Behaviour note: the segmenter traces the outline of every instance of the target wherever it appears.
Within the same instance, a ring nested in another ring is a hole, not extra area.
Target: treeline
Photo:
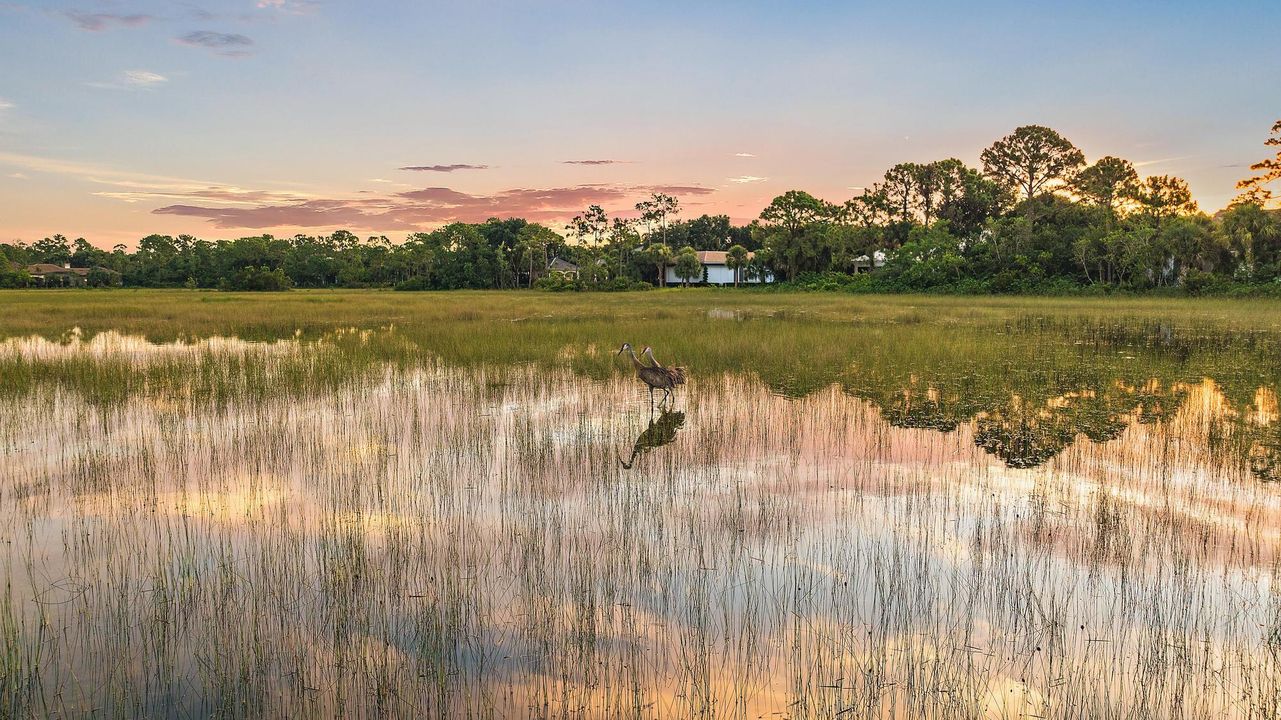
[[[734,226],[726,215],[680,220],[680,200],[665,194],[652,195],[624,217],[612,217],[594,204],[559,231],[519,219],[494,219],[478,224],[456,223],[394,243],[384,237],[361,239],[344,230],[327,236],[257,237],[211,242],[187,236],[148,236],[130,253],[123,245],[106,252],[85,241],[56,236],[30,244],[0,245],[0,285],[25,286],[25,264],[50,263],[111,269],[126,286],[272,290],[293,287],[386,287],[428,289],[542,287],[552,289],[626,289],[663,284],[667,265],[686,283],[703,278],[694,250],[723,250],[745,278],[772,275],[794,286],[899,291],[939,291],[989,293],[1048,292],[1087,288],[1142,290],[1177,287],[1193,293],[1263,285],[1281,287],[1281,215],[1267,208],[1275,199],[1268,186],[1281,178],[1281,151],[1250,167],[1254,174],[1237,185],[1243,191],[1230,207],[1211,217],[1198,208],[1184,179],[1167,175],[1141,177],[1132,162],[1111,156],[1088,163],[1083,153],[1056,130],[1025,125],[981,152],[981,169],[954,159],[894,165],[878,182],[844,203],[830,203],[800,190],[776,197],[749,226]],[[548,272],[555,257],[573,266],[572,272]],[[1281,120],[1265,144],[1281,149]]]
[[[653,230],[642,234],[641,221],[604,220],[600,236],[583,235],[575,242],[545,226],[520,219],[492,219],[480,224],[454,223],[428,233],[414,233],[398,244],[385,237],[361,238],[345,230],[322,236],[300,235],[285,239],[267,235],[211,242],[190,236],[153,235],[142,239],[131,253],[123,244],[106,251],[81,238],[73,241],[59,234],[30,244],[0,244],[0,287],[24,287],[33,283],[24,267],[41,263],[113,270],[119,275],[102,275],[104,284],[115,280],[127,287],[176,287],[237,290],[281,290],[290,288],[389,287],[400,289],[505,289],[540,286],[558,289],[625,289],[660,284],[665,263],[688,259],[668,247],[689,247],[701,250],[724,249],[737,242],[756,248],[750,228],[732,226],[727,216],[704,216],[688,221],[674,220],[679,202],[668,196],[656,196],[672,209],[658,213]],[[548,277],[548,267],[556,257],[578,267],[573,276]]]
[[[1194,293],[1231,285],[1281,282],[1281,216],[1264,208],[1273,198],[1264,185],[1281,177],[1281,155],[1252,166],[1259,174],[1239,184],[1243,191],[1230,207],[1212,218],[1199,210],[1184,179],[1166,175],[1140,177],[1131,161],[1106,156],[1089,165],[1081,151],[1054,129],[1026,125],[982,151],[982,169],[970,168],[957,159],[895,165],[876,184],[842,205],[825,202],[802,192],[789,192],[775,199],[761,214],[763,242],[772,269],[792,282],[813,287],[847,286],[889,291],[1040,292],[1095,286],[1141,290],[1179,285]],[[881,259],[872,273],[854,278],[861,257]],[[1281,123],[1276,124],[1269,146],[1281,145]]]

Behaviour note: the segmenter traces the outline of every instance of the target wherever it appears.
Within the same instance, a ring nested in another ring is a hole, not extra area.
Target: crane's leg
[[[649,386],[649,394],[651,405],[651,411],[654,405],[654,390],[653,386]]]

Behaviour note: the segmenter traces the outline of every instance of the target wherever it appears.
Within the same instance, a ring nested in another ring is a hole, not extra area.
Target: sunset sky
[[[0,241],[33,240],[55,233],[85,237],[103,247],[157,233],[219,238],[343,229],[397,238],[453,220],[519,216],[556,226],[591,202],[622,211],[656,188],[680,196],[686,218],[710,211],[749,221],[777,193],[799,188],[836,202],[856,194],[895,163],[957,157],[974,166],[982,149],[1018,125],[1033,123],[1057,128],[1093,159],[1109,154],[1131,159],[1143,173],[1186,177],[1205,211],[1224,206],[1249,164],[1264,157],[1268,127],[1281,116],[1281,2],[886,3],[882,2],[432,2],[265,0],[0,2]]]

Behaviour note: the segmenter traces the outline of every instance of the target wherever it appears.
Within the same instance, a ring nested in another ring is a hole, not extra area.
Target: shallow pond
[[[927,330],[883,326],[835,353],[797,345],[772,350],[794,361],[716,367],[714,346],[693,357],[690,382],[669,406],[657,406],[611,346],[566,345],[536,361],[457,362],[391,327],[249,342],[225,336],[164,343],[116,332],[0,340],[0,368],[12,382],[0,396],[0,715],[19,717],[562,717],[566,718],[1097,717],[1276,718],[1281,710],[1281,482],[1281,439],[1275,383],[1257,369],[1274,348],[1267,336],[1204,337],[1159,326],[1137,331],[1021,327],[927,340]]]

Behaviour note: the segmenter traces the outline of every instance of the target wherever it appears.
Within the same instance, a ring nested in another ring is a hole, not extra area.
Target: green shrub
[[[228,280],[224,281],[224,289],[242,291],[283,291],[291,288],[293,284],[281,268],[272,269],[266,266],[248,266],[238,271]]]
[[[401,291],[420,291],[433,289],[429,283],[429,279],[425,276],[415,276],[399,282],[394,285],[394,290]]]
[[[577,279],[567,277],[558,273],[556,274],[550,274],[540,278],[534,283],[534,287],[540,290],[556,292],[572,291],[581,289],[581,284]]]

